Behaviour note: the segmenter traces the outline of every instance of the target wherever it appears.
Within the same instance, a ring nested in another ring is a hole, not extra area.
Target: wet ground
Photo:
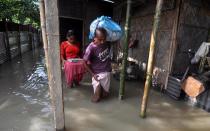
[[[142,95],[142,82],[126,82],[126,99],[122,101],[118,101],[118,93],[119,81],[112,79],[111,88],[111,94],[110,98],[99,103],[95,104],[90,102],[92,91],[92,89],[89,77],[85,77],[84,81],[81,84],[81,86],[75,88],[69,89],[64,88],[65,114],[66,130],[69,131],[210,131],[210,114],[198,108],[190,106],[183,102],[175,101],[156,91],[151,90],[148,109],[148,117],[142,120],[139,116],[140,102]],[[50,108],[50,101],[48,93],[47,77],[44,65],[44,56],[42,50],[38,50],[35,52],[29,52],[23,55],[22,59],[17,58],[0,66],[0,131],[53,131],[53,117]]]

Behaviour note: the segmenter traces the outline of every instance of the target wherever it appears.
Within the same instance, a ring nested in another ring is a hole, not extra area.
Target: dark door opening
[[[75,34],[78,42],[80,42],[81,46],[81,50],[82,48],[83,32],[83,22],[82,20],[78,20],[69,18],[66,18],[60,17],[59,22],[60,20],[60,40],[61,42],[66,40],[66,33],[69,32],[67,31],[71,29],[75,31]]]

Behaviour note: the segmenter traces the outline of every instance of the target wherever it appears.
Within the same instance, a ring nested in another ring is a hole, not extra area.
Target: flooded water
[[[44,55],[43,50],[39,49],[40,50],[33,51],[23,54],[22,58],[18,57],[9,62],[0,65],[0,131],[53,131],[53,118],[51,110],[50,102],[50,98],[48,92],[48,81],[46,71],[44,64]]]
[[[137,82],[126,82],[125,94],[125,98],[123,101],[119,101],[118,98],[119,81],[112,79],[111,82],[111,93],[109,99],[102,101],[96,104],[90,101],[92,93],[91,80],[92,79],[88,79],[81,83],[81,87],[69,89],[64,89],[65,113],[66,131],[210,131],[210,114],[201,109],[195,107],[189,106],[183,101],[176,101],[161,93],[153,90],[150,91],[150,93],[146,119],[142,119],[139,117],[141,100],[143,93],[143,83]]]
[[[126,98],[123,102],[118,100],[118,93],[119,81],[112,79],[111,82],[111,94],[110,98],[97,104],[93,103],[90,101],[92,93],[91,81],[90,77],[85,77],[81,84],[78,88],[74,88],[70,89],[64,88],[65,118],[66,131],[146,131],[201,131],[210,131],[210,115],[206,112],[198,108],[189,106],[184,102],[172,100],[162,94],[151,90],[148,108],[148,117],[145,119],[140,119],[139,116],[140,104],[143,92],[143,84],[139,82],[126,82]],[[42,49],[31,52],[25,53],[22,58],[17,58],[0,66],[0,131],[53,131],[53,115],[51,111],[50,100],[48,92],[48,81],[44,64],[44,54]]]

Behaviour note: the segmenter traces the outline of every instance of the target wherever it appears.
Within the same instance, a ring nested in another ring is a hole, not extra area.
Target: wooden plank
[[[18,51],[18,55],[21,56],[21,43],[20,30],[20,25],[18,25],[18,35],[17,39]]]
[[[186,26],[184,27],[194,28],[206,30],[209,30],[209,28],[204,26],[193,25],[185,23],[180,23],[180,26]]]
[[[30,29],[30,26],[28,24],[28,40],[29,46],[29,50],[32,50],[33,46],[32,45],[32,33]]]
[[[64,131],[65,127],[64,113],[63,96],[62,88],[61,69],[60,56],[59,37],[59,24],[58,5],[57,0],[49,1],[50,0],[45,0],[45,12],[46,24],[46,28],[48,44],[48,51],[47,49],[48,55],[48,61],[49,75],[50,75],[49,80],[50,92],[52,100],[53,109],[54,113],[55,127],[56,131]]]
[[[87,5],[88,1],[86,0],[84,0],[83,3],[83,38],[82,36],[83,40],[82,46],[83,44],[82,48],[83,52],[85,49],[86,39],[85,35],[86,37],[86,32],[87,20],[86,22],[87,16]]]
[[[172,40],[171,42],[169,52],[170,50],[168,60],[169,62],[167,72],[168,70],[165,84],[165,90],[167,87],[169,74],[171,73],[172,66],[176,51],[177,47],[177,34],[179,26],[179,21],[180,13],[182,2],[182,0],[178,0],[176,4],[177,4],[176,13],[176,15],[173,27],[172,36]]]
[[[5,22],[5,41],[6,53],[9,61],[10,59],[11,61],[11,57],[10,46],[9,42],[8,29],[8,25],[6,21]]]

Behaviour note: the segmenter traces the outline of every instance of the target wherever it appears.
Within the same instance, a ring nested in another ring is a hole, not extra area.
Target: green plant
[[[39,13],[39,9],[38,0],[1,0],[0,3],[0,20],[4,20],[21,24],[32,24],[32,26],[38,28],[40,26]]]

